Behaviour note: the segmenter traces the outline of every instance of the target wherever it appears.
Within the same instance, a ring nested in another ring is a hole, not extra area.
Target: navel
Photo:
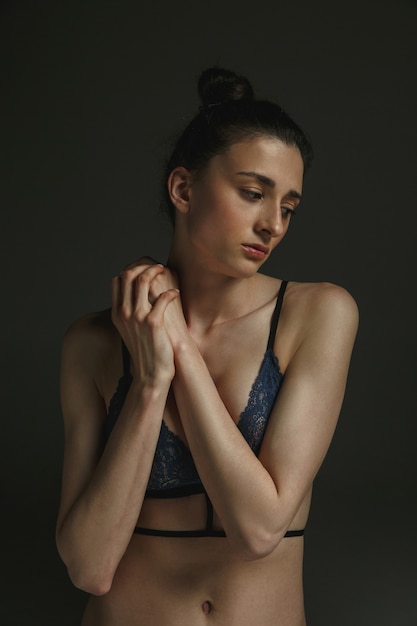
[[[202,610],[205,615],[206,615],[210,614],[212,610],[212,606],[211,602],[207,600],[202,603]]]

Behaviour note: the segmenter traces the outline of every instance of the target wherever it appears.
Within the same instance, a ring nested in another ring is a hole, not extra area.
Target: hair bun
[[[254,99],[254,93],[250,83],[245,77],[240,76],[233,72],[219,67],[213,67],[204,70],[200,76],[198,83],[198,90],[203,108],[212,105],[220,104],[229,101],[233,101],[245,99]]]

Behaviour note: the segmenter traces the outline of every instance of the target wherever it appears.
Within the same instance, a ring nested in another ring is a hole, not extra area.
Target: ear
[[[191,189],[191,183],[192,175],[185,167],[179,166],[172,171],[169,176],[167,181],[168,191],[172,203],[176,208],[176,209],[182,213],[187,213],[189,208]]]

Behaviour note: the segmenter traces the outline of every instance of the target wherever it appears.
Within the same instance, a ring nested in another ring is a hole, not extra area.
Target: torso
[[[91,597],[82,622],[83,626],[182,626],[187,623],[197,626],[210,622],[217,626],[301,626],[305,625],[302,586],[303,537],[284,538],[270,556],[254,561],[238,560],[226,538],[215,537],[181,538],[134,535],[116,573],[111,590],[105,596]],[[254,300],[258,307],[238,319],[219,326],[197,343],[226,407],[236,423],[246,405],[252,385],[257,376],[267,342],[271,317],[280,281],[262,276],[259,281],[259,298]],[[145,499],[138,522],[139,526],[154,528],[188,529],[204,527],[206,511],[204,494],[185,497],[165,500]],[[274,347],[283,374],[296,348],[299,337],[294,312],[298,305],[297,291],[303,288],[301,284],[290,283],[287,289]],[[108,407],[122,373],[120,338],[111,323],[109,313],[100,314],[108,344],[106,366],[99,374],[97,382]],[[185,436],[174,402],[169,402],[164,419],[169,428],[185,441]],[[311,490],[306,496],[291,525],[293,529],[304,528],[307,521],[311,496]],[[219,519],[214,514],[214,528],[221,528]]]
[[[261,560],[244,562],[236,559],[223,538],[196,538],[192,539],[145,537],[135,535],[119,567],[110,592],[103,597],[91,597],[81,626],[180,626],[188,624],[195,626],[211,623],[218,626],[305,626],[302,596],[302,566],[303,546],[301,538],[284,539],[273,554]]]

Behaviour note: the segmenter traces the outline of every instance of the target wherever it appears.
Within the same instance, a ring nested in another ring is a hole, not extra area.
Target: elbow
[[[254,541],[249,545],[248,556],[247,558],[251,560],[257,560],[265,558],[273,553],[277,547],[281,539],[281,535],[275,534],[260,534],[260,536],[256,537]]]
[[[90,572],[84,568],[78,568],[67,566],[67,571],[71,581],[74,586],[82,591],[95,596],[104,596],[110,591],[113,581],[113,577]]]
[[[257,527],[249,533],[242,534],[234,542],[241,558],[246,561],[253,561],[262,559],[268,556],[274,552],[283,536],[283,534],[277,531],[271,532],[263,528]]]
[[[73,585],[82,591],[95,596],[102,596],[108,593],[112,586],[115,570],[108,565],[107,566],[102,562],[94,562],[93,559],[83,558],[80,555],[79,559],[74,557],[70,559],[65,563],[67,568],[68,575]]]
[[[101,596],[107,594],[110,590],[112,586],[115,571],[111,570],[111,568],[98,565],[93,566],[91,560],[86,557],[71,555],[57,542],[57,546],[58,552],[62,560],[66,567],[68,575],[73,585],[80,590],[95,596]]]

